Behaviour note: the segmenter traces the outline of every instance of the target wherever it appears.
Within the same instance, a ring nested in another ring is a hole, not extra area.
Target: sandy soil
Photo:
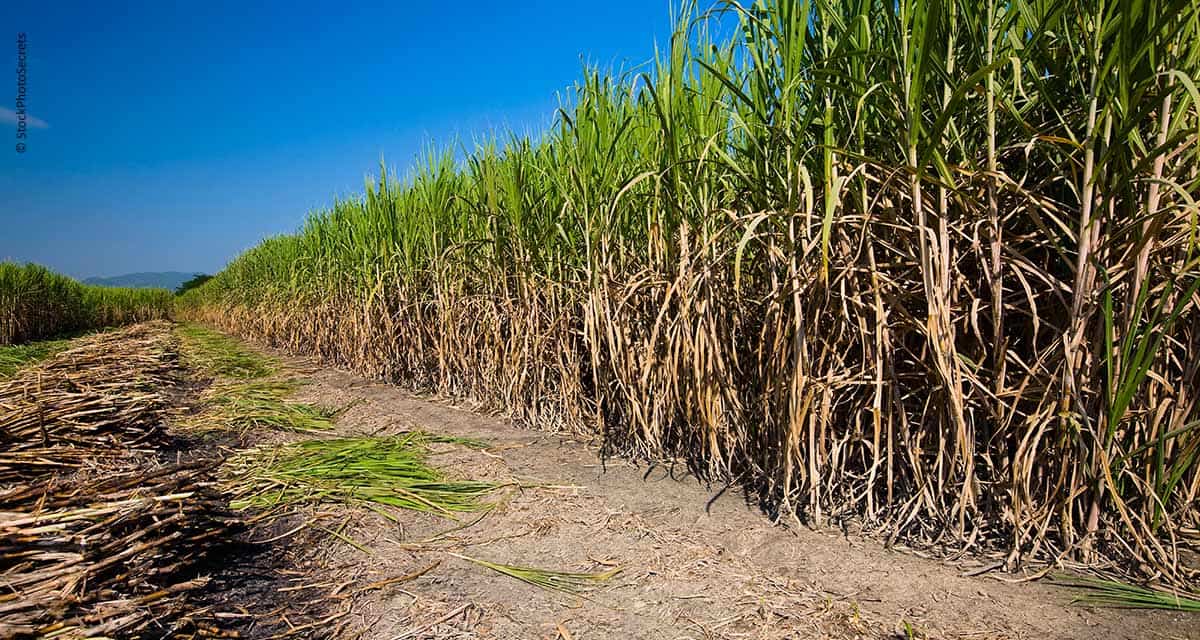
[[[337,426],[342,434],[385,434],[411,429],[476,438],[491,444],[484,452],[440,444],[433,462],[456,476],[542,486],[507,490],[498,507],[472,526],[454,530],[455,522],[407,511],[397,524],[367,512],[350,514],[341,533],[368,551],[334,541],[321,553],[329,585],[352,579],[361,586],[352,611],[339,622],[354,637],[374,640],[476,638],[584,640],[593,638],[718,639],[837,638],[1200,638],[1200,616],[1163,612],[1099,610],[1070,605],[1071,591],[1042,582],[1013,584],[989,575],[967,577],[961,567],[885,549],[878,541],[852,538],[838,532],[774,525],[735,491],[708,488],[677,468],[636,466],[620,460],[602,464],[591,446],[562,437],[515,428],[503,420],[295,358],[283,358],[312,380],[296,397],[309,402],[349,407]],[[600,571],[619,565],[623,573],[584,597],[542,590],[449,555],[447,550],[499,563],[569,571]]]

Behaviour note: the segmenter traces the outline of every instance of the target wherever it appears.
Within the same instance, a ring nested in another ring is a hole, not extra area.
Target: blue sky
[[[548,125],[561,93],[580,76],[582,61],[630,67],[646,62],[669,36],[672,0],[614,0],[594,3],[529,0],[522,2],[392,2],[377,4],[294,2],[273,6],[236,2],[114,4],[10,1],[1,3],[0,152],[0,259],[38,262],[78,278],[141,271],[213,271],[264,236],[294,230],[310,210],[361,190],[364,177],[376,172],[380,156],[403,173],[426,143],[444,144],[493,129],[541,130]],[[26,154],[16,154],[13,118],[17,32],[28,34],[27,112],[47,125],[29,130]]]

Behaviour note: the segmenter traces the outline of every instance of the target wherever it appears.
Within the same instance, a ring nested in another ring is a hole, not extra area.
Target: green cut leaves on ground
[[[241,493],[231,504],[237,509],[252,507],[267,508],[287,504],[328,502],[367,503],[452,517],[456,513],[483,511],[491,506],[481,500],[500,486],[491,482],[452,480],[427,463],[429,442],[422,433],[413,432],[397,437],[358,437],[308,441],[246,451],[232,458],[227,465],[231,482]]]
[[[574,594],[582,593],[590,590],[620,573],[621,569],[617,568],[597,573],[582,573],[566,572],[496,563],[452,552],[449,555],[471,562],[540,588]]]
[[[406,430],[394,434],[394,437],[411,436],[425,443],[453,444],[476,450],[488,449],[491,445],[487,442],[480,439],[442,434],[418,430]]]
[[[311,433],[330,430],[338,410],[286,400],[299,386],[299,381],[279,376],[279,363],[246,348],[237,340],[197,324],[183,324],[177,328],[184,360],[192,368],[215,379],[202,395],[203,409],[198,413],[181,420],[176,424],[182,429],[197,433],[231,430],[243,431],[266,428],[292,432]]]
[[[1200,594],[1183,594],[1167,592],[1128,584],[1117,581],[1088,577],[1056,576],[1055,581],[1083,591],[1073,599],[1073,603],[1101,607],[1174,610],[1200,613]]]
[[[276,367],[268,358],[245,349],[237,340],[197,324],[181,324],[176,330],[181,340],[181,351],[186,362],[191,366],[213,376],[223,376],[241,379],[250,379],[266,377],[275,373]]]
[[[182,427],[191,431],[202,432],[226,429],[243,430],[269,428],[292,432],[307,433],[326,431],[333,427],[333,421],[338,412],[336,409],[297,402],[291,402],[284,399],[296,390],[298,384],[295,380],[266,379],[246,381],[222,381],[214,384],[203,393],[206,410],[181,422]]]

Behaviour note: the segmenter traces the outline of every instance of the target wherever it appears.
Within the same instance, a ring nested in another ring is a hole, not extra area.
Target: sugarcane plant
[[[1192,0],[1039,0],[1035,2],[762,0],[681,6],[674,33],[649,65],[632,71],[587,69],[542,136],[492,135],[457,157],[454,149],[428,151],[401,177],[383,166],[361,194],[312,213],[296,233],[267,239],[180,300],[181,313],[243,335],[418,389],[469,396],[529,424],[601,435],[609,453],[687,458],[712,477],[740,478],[777,510],[813,522],[849,521],[912,546],[1006,549],[1010,564],[1067,557],[1128,571],[1193,584],[1200,570],[1179,560],[1200,520],[1200,448],[1198,263],[1200,6]]]

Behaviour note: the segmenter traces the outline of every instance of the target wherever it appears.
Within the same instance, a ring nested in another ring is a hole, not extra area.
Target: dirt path
[[[297,396],[304,401],[341,406],[354,403],[339,420],[340,433],[382,435],[412,428],[487,441],[486,452],[446,446],[432,459],[436,465],[464,477],[548,485],[514,492],[476,525],[446,533],[453,522],[409,511],[394,525],[372,514],[359,515],[341,532],[371,553],[338,542],[330,549],[330,566],[365,584],[429,570],[418,577],[377,589],[365,603],[356,604],[352,623],[366,639],[477,638],[648,638],[679,639],[868,638],[1200,638],[1200,617],[1166,612],[1133,612],[1068,606],[1071,592],[1043,583],[1010,584],[986,577],[962,577],[960,568],[885,549],[876,541],[851,539],[835,533],[776,527],[732,490],[718,495],[688,476],[613,460],[603,467],[588,445],[548,434],[517,429],[505,422],[296,358],[283,359],[310,374],[310,383]],[[448,549],[489,561],[571,571],[595,571],[619,565],[624,573],[586,598],[542,590],[444,553]]]

